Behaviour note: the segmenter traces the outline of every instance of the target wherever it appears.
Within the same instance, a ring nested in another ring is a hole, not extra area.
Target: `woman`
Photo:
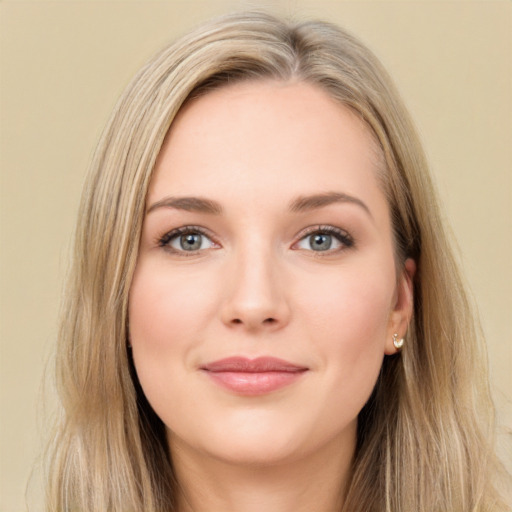
[[[101,140],[84,193],[76,241],[75,263],[60,339],[57,379],[64,412],[53,439],[47,510],[130,511],[198,510],[491,511],[507,510],[497,489],[501,468],[493,452],[493,409],[487,385],[485,353],[444,233],[425,160],[411,122],[391,82],[374,56],[354,38],[330,24],[309,22],[293,26],[264,14],[238,14],[214,21],[164,50],[142,69],[122,97]]]

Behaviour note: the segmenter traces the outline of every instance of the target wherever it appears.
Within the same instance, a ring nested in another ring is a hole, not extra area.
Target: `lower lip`
[[[220,372],[204,371],[214,382],[227,389],[238,394],[252,396],[261,395],[275,391],[290,385],[298,380],[304,375],[305,370],[290,372],[277,371],[259,372]]]

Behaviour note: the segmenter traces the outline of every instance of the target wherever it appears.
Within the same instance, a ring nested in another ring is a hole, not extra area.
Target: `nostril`
[[[263,320],[262,324],[273,324],[277,322],[275,318],[270,317]],[[235,318],[231,320],[233,324],[243,324],[244,322],[239,318]]]

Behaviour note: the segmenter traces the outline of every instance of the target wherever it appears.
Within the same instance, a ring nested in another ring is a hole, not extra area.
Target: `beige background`
[[[25,510],[25,484],[40,448],[44,425],[42,402],[42,376],[54,342],[59,299],[83,176],[96,140],[116,98],[137,68],[163,44],[207,17],[238,7],[264,6],[300,17],[312,15],[336,22],[354,31],[374,49],[394,76],[420,128],[460,250],[467,277],[479,305],[489,345],[492,380],[501,421],[512,428],[512,136],[512,3],[508,1],[305,1],[269,2],[203,1],[66,1],[56,2],[0,1],[1,142],[1,322],[0,511],[7,512]],[[37,479],[30,496],[39,511]]]

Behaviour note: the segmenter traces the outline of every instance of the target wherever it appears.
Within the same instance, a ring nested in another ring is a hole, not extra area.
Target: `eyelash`
[[[308,237],[317,234],[325,234],[333,236],[337,241],[341,243],[343,247],[335,250],[317,251],[309,251],[321,256],[321,253],[330,254],[352,248],[354,245],[354,239],[345,231],[330,225],[318,225],[308,228],[300,234],[298,241],[294,243],[292,247]],[[172,240],[179,236],[190,234],[199,234],[211,240],[213,244],[218,244],[209,232],[200,226],[184,226],[172,230],[166,233],[157,239],[157,245],[174,254],[187,257],[196,255],[201,249],[194,251],[176,250],[169,245]]]
[[[321,256],[322,251],[326,255],[352,248],[355,243],[353,237],[343,230],[330,225],[319,225],[308,228],[302,232],[298,241],[293,244],[296,245],[301,241],[310,236],[317,234],[327,234],[333,236],[338,241],[344,246],[336,250],[316,251],[310,251],[316,253],[315,255]]]
[[[216,242],[210,233],[202,227],[190,225],[191,226],[185,226],[174,229],[166,233],[162,236],[158,238],[157,242],[158,246],[174,254],[187,257],[196,255],[199,251],[194,251],[176,250],[170,246],[170,242],[177,237],[189,234],[199,234],[211,240],[215,244]]]

